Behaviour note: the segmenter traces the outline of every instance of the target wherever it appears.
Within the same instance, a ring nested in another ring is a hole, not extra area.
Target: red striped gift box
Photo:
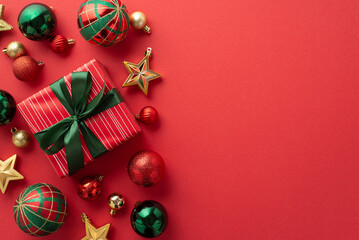
[[[104,145],[107,150],[111,150],[120,144],[128,140],[136,135],[141,131],[136,121],[134,116],[129,110],[125,102],[121,103],[96,115],[85,120],[85,123]],[[65,118],[69,117],[70,115],[57,98],[50,88],[51,87],[47,87],[18,104],[17,108],[28,124],[31,130],[34,134],[51,126]],[[114,85],[99,62],[95,60],[91,61],[78,69],[74,72],[87,71],[91,73],[93,84],[89,96],[88,103],[100,92],[102,86],[106,83],[105,93],[109,92],[114,86]],[[61,177],[67,176],[69,173],[64,149],[53,155],[47,155],[57,174]],[[81,135],[82,148],[84,157],[85,165],[94,160],[90,154]],[[70,72],[64,79],[71,94],[71,81]]]

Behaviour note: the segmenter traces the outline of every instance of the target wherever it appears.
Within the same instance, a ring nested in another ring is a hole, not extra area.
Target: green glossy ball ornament
[[[20,13],[18,17],[18,26],[23,35],[31,40],[35,40],[37,41],[44,40],[50,38],[53,34],[56,28],[56,17],[52,9],[48,6],[44,4],[40,3],[33,3],[24,7]]]
[[[149,238],[153,238],[158,236],[162,234],[165,230],[167,226],[168,218],[166,210],[161,204],[155,201],[151,200],[147,200],[142,202],[136,204],[136,205],[132,211],[131,216],[131,223],[132,227],[136,233],[143,237]]]
[[[16,110],[16,103],[14,99],[8,92],[1,90],[0,91],[0,126],[3,125],[9,124],[12,120],[15,114]]]

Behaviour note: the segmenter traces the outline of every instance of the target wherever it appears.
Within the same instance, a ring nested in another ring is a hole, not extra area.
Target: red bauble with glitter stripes
[[[154,107],[150,106],[145,106],[147,107],[142,108],[139,114],[136,115],[136,119],[139,120],[144,123],[148,125],[150,125],[156,123],[158,118],[158,113],[156,109]]]
[[[50,40],[50,46],[54,52],[56,52],[60,53],[64,52],[68,49],[69,45],[74,44],[74,40],[72,39],[68,39],[65,37],[61,35],[54,35]]]
[[[125,5],[123,4],[121,0],[88,0],[82,3],[78,11],[78,15],[77,20],[80,33],[85,40],[93,44],[98,45],[105,46],[105,47],[114,45],[125,38],[129,27],[129,19],[128,12]]]

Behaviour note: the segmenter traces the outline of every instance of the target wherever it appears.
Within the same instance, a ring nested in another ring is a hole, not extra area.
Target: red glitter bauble
[[[136,119],[139,120],[144,123],[148,125],[153,124],[157,121],[158,117],[158,113],[156,109],[154,107],[150,106],[143,107],[139,114],[136,115]]]
[[[56,35],[50,39],[50,46],[54,52],[56,52],[60,53],[64,52],[68,49],[69,45],[74,44],[75,41],[72,39],[68,39],[65,37],[61,35]]]
[[[98,197],[102,190],[103,189],[102,184],[103,176],[89,177],[90,176],[82,178],[78,186],[78,194],[82,199],[87,200],[94,200]]]
[[[25,81],[30,81],[34,80],[37,76],[43,64],[42,62],[39,62],[29,56],[21,56],[14,61],[13,66],[13,72],[16,77],[20,80]]]
[[[129,175],[133,182],[140,186],[147,187],[151,186],[158,183],[162,178],[164,174],[165,168],[164,162],[161,156],[155,152],[147,150],[148,151],[141,151],[135,154],[129,161],[127,170]]]

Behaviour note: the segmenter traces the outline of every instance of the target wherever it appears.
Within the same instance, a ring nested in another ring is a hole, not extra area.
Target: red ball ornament
[[[158,113],[156,109],[154,107],[150,106],[143,107],[139,114],[136,115],[136,119],[139,120],[144,123],[148,125],[153,124],[157,121],[158,117]]]
[[[164,162],[161,156],[157,153],[152,151],[147,150],[145,151],[141,151],[135,154],[130,160],[127,167],[128,173],[132,181],[138,185],[145,187],[148,187],[158,183],[162,179],[164,174],[165,168]]]
[[[102,46],[106,47],[114,45],[124,39],[127,33],[129,26],[129,19],[128,12],[126,7],[121,0],[87,0],[82,3],[78,11],[77,19],[78,27],[80,33],[85,40],[93,44]]]
[[[57,36],[53,36],[50,40],[50,46],[54,52],[61,53],[66,51],[71,44],[72,46],[75,42],[75,40],[73,39],[68,39],[65,37],[61,35],[55,35]]]
[[[78,194],[82,199],[87,200],[94,200],[98,197],[101,192],[103,188],[102,184],[103,176],[99,176],[93,177],[88,176],[83,178],[82,178],[78,186]]]
[[[62,226],[66,219],[68,206],[65,197],[61,191],[52,185],[44,183],[38,183],[25,188],[19,195],[16,200],[13,210],[14,217],[17,225],[22,231],[32,236],[39,237],[45,236],[55,232]],[[0,238],[4,240],[4,237]],[[22,236],[21,239],[25,239]]]
[[[13,66],[13,72],[16,77],[17,78],[22,81],[30,81],[34,80],[37,76],[41,68],[44,64],[44,63],[40,61],[36,61],[36,60],[29,56],[21,56],[14,61]]]

